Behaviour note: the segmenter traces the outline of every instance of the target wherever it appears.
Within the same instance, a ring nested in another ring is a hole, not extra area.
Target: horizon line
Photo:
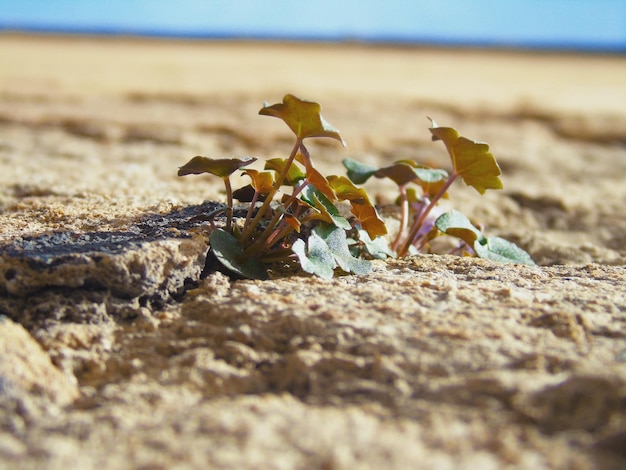
[[[174,31],[163,28],[127,28],[105,27],[54,27],[20,24],[0,24],[0,34],[34,34],[80,36],[153,38],[158,39],[202,40],[263,41],[314,43],[335,43],[376,45],[413,46],[498,49],[568,52],[626,54],[626,44],[616,43],[590,43],[582,41],[551,41],[511,40],[501,41],[486,39],[472,39],[460,40],[429,36],[380,35],[304,34],[300,35],[232,32]]]

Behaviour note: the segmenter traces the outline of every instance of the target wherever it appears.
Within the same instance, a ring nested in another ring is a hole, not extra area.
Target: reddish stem
[[[407,253],[421,227],[431,211],[436,205],[456,179],[459,175],[455,172],[453,172],[437,194],[433,198],[430,203],[422,212],[412,226],[408,236],[398,253],[398,257],[404,257]]]
[[[241,239],[243,244],[251,235],[253,231],[258,225],[268,209],[274,197],[279,190],[285,179],[296,155],[302,143],[302,138],[297,137],[295,144],[289,157],[279,176],[276,180],[270,192],[267,196],[263,204],[255,216],[250,222],[248,226],[244,228]]]
[[[276,213],[259,238],[252,244],[244,250],[244,256],[249,256],[256,251],[261,249],[262,245],[267,242],[265,249],[268,249],[271,245],[277,234],[273,230],[280,220],[283,214],[277,211]],[[301,185],[294,189],[292,194],[284,205],[285,209],[289,207],[304,188],[309,184],[308,181],[304,180]],[[272,241],[267,241],[271,238]]]
[[[401,214],[400,227],[397,235],[393,242],[391,249],[395,252],[396,251],[401,241],[402,236],[408,224],[409,206],[406,190],[406,185],[399,185],[400,196]]]

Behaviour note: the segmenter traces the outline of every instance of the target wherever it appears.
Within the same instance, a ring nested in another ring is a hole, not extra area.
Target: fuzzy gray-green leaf
[[[456,237],[461,239],[470,246],[474,245],[475,240],[480,239],[482,236],[481,232],[472,224],[468,218],[461,213],[455,210],[443,214],[436,219],[435,224],[438,230],[448,235]]]
[[[346,272],[350,272],[359,275],[368,274],[371,270],[371,263],[366,260],[353,257],[349,249],[346,233],[342,228],[320,225],[314,229],[314,233],[320,236],[328,246],[337,263],[342,270]]]
[[[295,241],[292,246],[292,250],[297,256],[301,266],[304,271],[326,279],[331,279],[334,274],[334,270],[336,263],[333,255],[325,241],[313,232],[308,239],[307,245],[301,238]]]
[[[495,261],[506,263],[515,263],[531,265],[536,265],[528,253],[513,243],[499,237],[484,237],[476,240],[474,244],[474,250],[478,257]]]

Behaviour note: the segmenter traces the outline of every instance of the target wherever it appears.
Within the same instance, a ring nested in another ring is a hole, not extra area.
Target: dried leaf
[[[296,232],[300,233],[301,225],[300,221],[294,216],[290,214],[284,214],[283,217],[283,221],[293,228]]]
[[[302,199],[298,198],[292,198],[292,196],[288,194],[284,194],[281,198],[281,202],[284,206],[284,209],[289,211],[294,212],[299,208],[306,210],[312,210],[316,212],[319,212],[314,206],[313,202],[310,203]],[[289,206],[285,206],[288,201],[291,201]],[[278,206],[276,209],[278,210],[281,206]],[[307,189],[305,187],[303,191]]]
[[[250,202],[253,200],[255,193],[255,189],[249,184],[238,189],[233,191],[233,198],[241,202]],[[264,199],[263,197],[259,197],[258,200]]]

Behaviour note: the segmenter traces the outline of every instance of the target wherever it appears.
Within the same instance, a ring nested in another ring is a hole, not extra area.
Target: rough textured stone
[[[129,227],[126,231],[92,232],[82,233],[60,232],[33,237],[22,237],[0,248],[0,291],[15,296],[26,296],[49,288],[85,288],[109,291],[113,296],[123,298],[150,297],[160,294],[165,297],[170,294],[183,291],[185,280],[198,279],[203,268],[208,244],[207,233],[194,233],[198,225],[189,220],[215,208],[215,203],[174,212],[161,217],[153,216]]]
[[[0,247],[0,294],[0,312],[32,328],[53,322],[75,322],[102,323],[114,318],[136,317],[141,303],[162,303],[184,292],[186,285],[197,281],[203,269],[208,248],[208,229],[202,226],[203,215],[217,207],[216,203],[207,203],[162,215],[144,217],[140,222],[130,225],[125,231],[89,232],[81,234],[60,232],[32,237],[21,237]]]
[[[28,397],[35,397],[59,405],[66,405],[78,397],[78,388],[73,376],[67,376],[54,366],[49,356],[24,328],[8,319],[0,316],[0,400],[4,408],[8,401],[28,400]]]

